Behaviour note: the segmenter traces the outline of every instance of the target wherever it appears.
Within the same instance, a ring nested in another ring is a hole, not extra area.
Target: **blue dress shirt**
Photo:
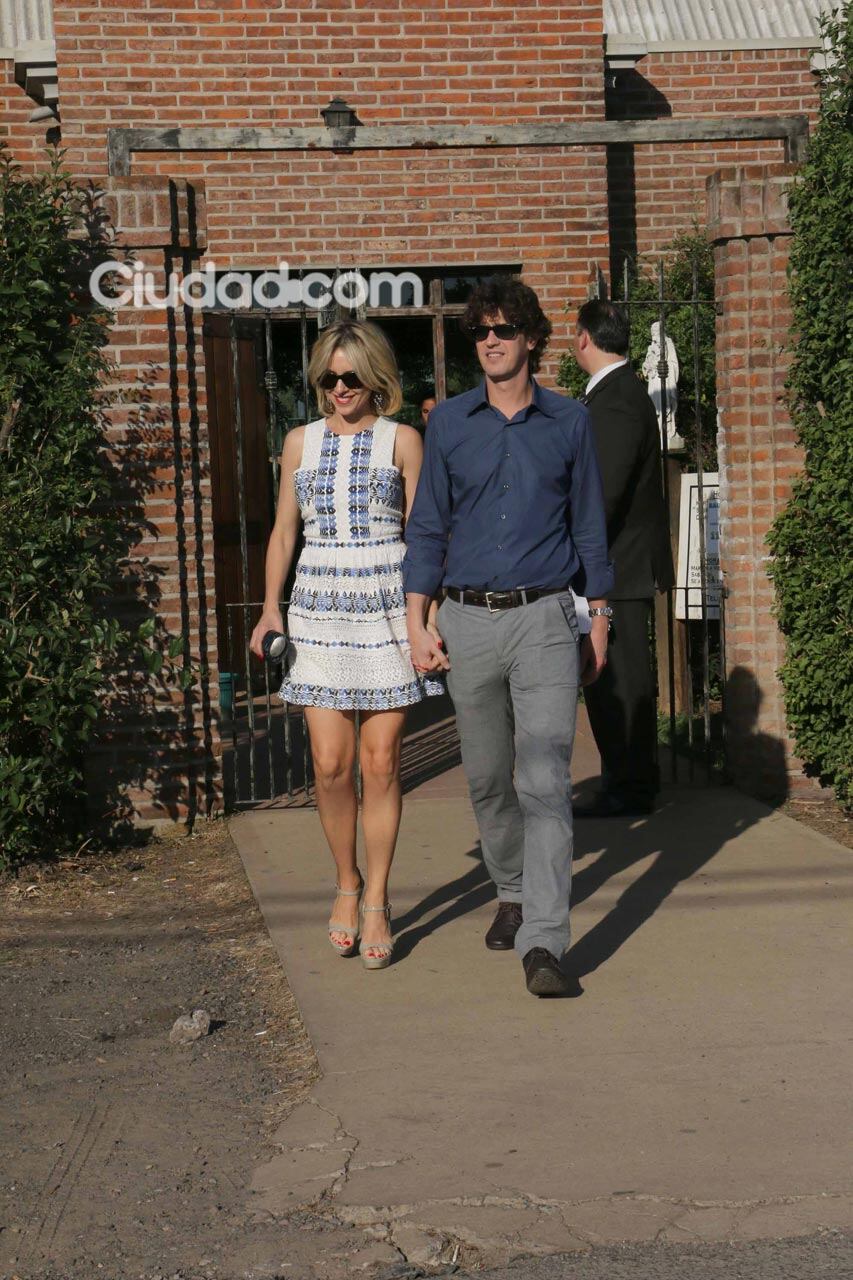
[[[485,384],[439,404],[431,413],[425,439],[425,456],[414,502],[405,527],[404,585],[406,592],[434,596],[441,585],[478,590],[573,587],[577,594],[594,598],[605,597],[613,584],[613,567],[608,557],[605,514],[600,475],[587,410],[577,401],[540,387],[534,380],[532,402],[509,420],[489,402]]]

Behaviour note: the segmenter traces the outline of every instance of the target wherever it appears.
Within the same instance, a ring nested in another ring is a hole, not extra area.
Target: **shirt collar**
[[[547,403],[542,389],[535,378],[531,377],[532,391],[532,400],[524,412],[527,417],[534,408],[539,412],[550,418],[554,417],[554,413]],[[466,414],[470,416],[484,407],[492,407],[488,397],[485,377],[477,388],[473,389],[471,393],[472,400]]]
[[[594,387],[607,376],[618,368],[628,363],[627,358],[623,358],[605,366],[592,376],[588,381],[585,388],[584,394],[588,396]]]

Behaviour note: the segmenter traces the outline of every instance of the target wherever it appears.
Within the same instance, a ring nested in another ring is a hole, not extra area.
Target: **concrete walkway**
[[[581,999],[542,1002],[527,994],[518,957],[485,950],[482,937],[493,915],[493,892],[482,865],[460,768],[427,780],[407,796],[393,886],[396,957],[391,969],[373,974],[334,955],[324,933],[335,879],[315,811],[255,811],[234,818],[231,829],[320,1060],[324,1078],[277,1134],[281,1154],[258,1171],[253,1196],[259,1214],[279,1216],[310,1204],[364,1228],[369,1240],[412,1262],[459,1259],[490,1264],[518,1254],[567,1251],[615,1241],[752,1239],[853,1225],[849,927],[853,856],[834,842],[730,789],[681,788],[666,792],[661,812],[641,821],[613,820],[578,823],[573,902],[573,957],[585,991]],[[409,777],[437,769],[452,750],[452,728],[425,729],[406,761]],[[597,758],[586,721],[581,721],[572,772],[578,782],[597,774]]]

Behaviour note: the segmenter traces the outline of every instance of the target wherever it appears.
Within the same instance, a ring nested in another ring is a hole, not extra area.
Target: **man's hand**
[[[411,659],[415,670],[423,674],[450,669],[450,662],[444,650],[443,641],[437,629],[432,623],[418,631],[410,630]]]
[[[580,680],[582,687],[595,682],[601,674],[607,661],[608,630],[609,630],[607,618],[595,617],[591,620],[591,632],[583,638],[581,645],[581,661]]]
[[[436,643],[440,649],[444,650],[444,642],[436,623],[430,618],[426,624],[426,629],[428,633]]]

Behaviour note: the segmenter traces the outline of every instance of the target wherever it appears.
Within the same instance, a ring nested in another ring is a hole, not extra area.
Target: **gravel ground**
[[[96,1276],[170,1275],[191,1264],[196,1275],[212,1274],[247,1233],[246,1190],[254,1162],[270,1154],[268,1139],[277,1122],[304,1096],[317,1074],[314,1054],[224,824],[213,824],[200,836],[46,868],[27,868],[17,879],[0,884],[0,1002],[4,1011],[0,1058],[5,1097],[0,1124],[0,1275],[32,1280],[89,1280]],[[174,1018],[201,1006],[214,1020],[208,1037],[182,1049],[169,1043]]]
[[[810,1237],[732,1245],[630,1245],[597,1249],[582,1256],[561,1256],[538,1260],[522,1260],[508,1267],[479,1273],[480,1280],[849,1280],[853,1275],[853,1236],[832,1232]],[[389,1270],[387,1280],[394,1274]]]
[[[844,812],[834,799],[817,796],[813,798],[800,798],[788,800],[781,808],[784,813],[803,824],[835,840],[849,849],[853,849],[853,814]]]

